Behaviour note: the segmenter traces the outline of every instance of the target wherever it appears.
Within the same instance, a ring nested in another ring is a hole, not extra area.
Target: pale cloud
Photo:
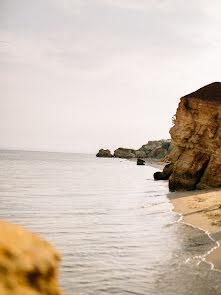
[[[149,139],[154,139],[168,136],[168,130],[180,96],[196,89],[205,84],[219,79],[219,69],[216,65],[221,62],[220,25],[219,13],[221,4],[215,0],[215,6],[204,0],[187,1],[181,0],[133,0],[22,0],[16,1],[3,0],[8,9],[0,10],[0,85],[3,95],[0,100],[0,109],[2,121],[0,128],[2,147],[24,147],[32,148],[30,137],[37,138],[32,149],[56,149],[56,142],[65,142],[60,149],[78,151],[95,151],[104,144],[114,149],[120,145],[138,147]],[[52,134],[55,139],[51,142],[46,138]],[[79,148],[75,146],[76,141]]]
[[[58,7],[58,9],[63,9],[66,13],[71,14],[79,14],[82,9],[87,5],[88,1],[89,0],[49,0],[50,2]]]
[[[147,11],[157,7],[157,8],[161,8],[165,6],[166,5],[168,1],[164,0],[123,0],[103,0],[105,3],[118,7],[130,10],[141,11]]]
[[[200,7],[207,0],[195,0],[191,2],[191,3],[185,0],[175,0],[177,1],[171,0],[101,0],[108,4],[117,7],[125,9],[144,12],[156,10],[160,11],[160,10],[166,13],[183,9],[184,7],[185,11],[189,7],[193,8],[197,6]]]

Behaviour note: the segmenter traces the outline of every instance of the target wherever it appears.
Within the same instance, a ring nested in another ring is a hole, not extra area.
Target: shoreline
[[[219,208],[219,202],[221,202],[221,188],[215,189],[209,189],[190,191],[186,191],[168,192],[168,198],[173,206],[172,210],[180,216],[177,222],[180,222],[192,227],[198,229],[208,236],[216,244],[209,251],[202,255],[189,258],[187,262],[191,259],[198,259],[198,265],[202,262],[209,264],[212,270],[221,272],[221,208]],[[145,158],[145,165],[150,166],[154,168],[163,169],[167,163],[163,162],[159,162],[161,160]],[[138,160],[133,157],[130,161],[136,162]]]
[[[163,169],[164,167],[167,163],[165,162],[161,162],[160,160],[152,158],[139,158],[145,161],[145,166],[150,166],[154,168]],[[131,158],[127,160],[137,163],[135,162],[137,162],[137,158]]]
[[[201,256],[192,257],[192,259],[199,259],[198,265],[203,261],[211,265],[211,269],[221,271],[221,208],[219,208],[218,202],[221,202],[221,189],[214,189],[212,190],[192,191],[172,192],[168,194],[168,197],[173,206],[173,211],[181,215],[178,221],[193,227],[197,228],[207,234],[210,239],[214,241],[216,245],[206,253]]]

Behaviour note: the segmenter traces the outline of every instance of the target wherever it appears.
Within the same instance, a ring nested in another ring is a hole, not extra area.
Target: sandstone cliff
[[[0,221],[0,295],[62,295],[58,287],[57,278],[57,270],[60,258],[56,251],[46,242],[33,234],[18,226],[13,225]]]
[[[221,187],[221,82],[215,82],[204,87],[192,93],[181,98],[176,114],[174,125],[170,130],[171,137],[175,146],[176,146],[169,156],[171,163],[165,167],[162,173],[155,173],[155,179],[169,179],[169,188],[172,190],[192,190],[196,188],[201,189],[211,187]]]

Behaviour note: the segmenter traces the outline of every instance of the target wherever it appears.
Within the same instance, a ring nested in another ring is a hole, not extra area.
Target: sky
[[[172,124],[172,119],[181,97],[211,82],[220,81],[221,55],[220,33],[221,29],[221,1],[215,0],[131,0],[0,0],[0,87],[1,91],[0,102],[0,149],[12,149],[96,153],[100,148],[114,149],[121,147],[139,148],[150,140],[169,138],[169,130]]]

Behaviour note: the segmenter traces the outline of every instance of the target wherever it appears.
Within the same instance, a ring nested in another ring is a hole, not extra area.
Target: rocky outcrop
[[[138,158],[146,158],[146,155],[144,151],[136,150],[135,153],[135,157]]]
[[[60,258],[56,251],[48,243],[22,228],[17,226],[0,221],[0,295],[60,295],[62,294],[58,287],[57,278],[57,269],[59,264]]]
[[[169,139],[168,140],[164,140],[148,141],[148,143],[144,145],[139,149],[138,150],[123,148],[118,148],[118,149],[114,151],[114,156],[118,158],[127,158],[125,159],[134,158],[151,158],[160,159],[164,157],[169,154],[169,150],[170,152],[173,148],[173,145]]]
[[[189,190],[206,188],[211,187],[221,187],[221,82],[215,82],[204,87],[192,93],[181,98],[176,114],[174,125],[171,129],[170,132],[175,148],[168,157],[171,162],[171,172],[166,177],[164,169],[161,176],[169,178],[169,188],[172,190]]]
[[[153,158],[160,159],[164,157],[169,154],[168,150],[169,150],[171,144],[171,140],[167,139],[169,140],[164,140],[148,141],[148,143],[142,146],[138,151],[145,153],[145,158]]]
[[[166,140],[165,140],[148,141],[148,143],[144,145],[139,149],[137,150],[126,148],[119,148],[114,151],[114,155],[112,156],[110,151],[108,150],[100,149],[98,153],[95,155],[98,157],[113,157],[129,159],[134,158],[147,158],[162,159],[166,162],[167,161],[167,157],[172,150],[173,150],[174,146],[170,139]]]
[[[98,153],[97,152],[96,157],[108,157],[108,158],[112,157],[110,150],[106,149],[107,150],[101,149],[100,149]]]
[[[118,149],[114,151],[114,157],[121,158],[123,158],[128,159],[137,157],[135,155],[135,150],[131,149],[123,148],[118,148]]]

